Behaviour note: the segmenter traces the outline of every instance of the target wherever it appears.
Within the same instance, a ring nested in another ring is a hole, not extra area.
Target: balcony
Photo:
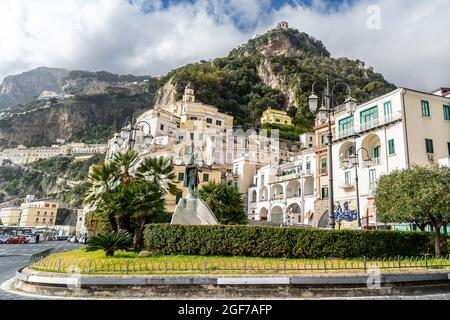
[[[284,199],[284,195],[282,194],[277,194],[273,196],[272,199],[273,200],[282,200]]]
[[[339,188],[344,189],[351,189],[355,187],[355,182],[353,181],[340,181],[339,184]]]
[[[381,165],[382,163],[381,158],[374,158],[372,159],[370,160],[372,161],[363,162],[363,168],[369,168]]]
[[[338,132],[334,140],[338,140],[353,136],[355,135],[355,128],[353,127],[342,131],[338,131]]]
[[[359,126],[359,130],[356,131],[358,132],[362,132],[375,128],[379,127],[383,125],[391,123],[402,119],[401,113],[399,112],[398,112],[394,114],[387,114],[386,116],[373,119],[370,121],[363,123],[362,122]]]

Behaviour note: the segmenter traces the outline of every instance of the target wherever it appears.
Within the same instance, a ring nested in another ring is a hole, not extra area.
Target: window
[[[326,145],[326,134],[322,134],[321,137],[321,143],[322,145]]]
[[[278,119],[274,120],[279,123],[281,121]]]
[[[388,139],[388,143],[389,155],[391,156],[395,154],[395,146],[394,139],[390,139],[389,141]]]
[[[265,181],[265,177],[263,173],[261,176],[261,185],[264,185]]]
[[[392,105],[391,101],[389,101],[384,103],[384,115],[386,120],[391,120],[392,116]]]
[[[347,186],[351,185],[351,173],[352,172],[348,171],[346,172],[345,173],[345,185]]]
[[[164,125],[162,123],[160,126],[160,130],[164,130]]]
[[[178,181],[184,181],[184,173],[182,172],[180,173],[178,173]]]
[[[54,220],[51,218],[50,221],[51,222]]]
[[[378,108],[379,107],[375,106],[371,108],[363,111],[360,114],[360,122],[364,129],[364,125],[369,123],[373,123],[377,121],[378,119]]]
[[[216,120],[216,124],[217,126],[221,126],[222,124],[223,123],[219,120]]]
[[[212,124],[212,119],[210,118],[208,118],[206,119],[208,124]]]
[[[49,204],[45,204],[45,207],[49,207]]]
[[[46,218],[43,218],[43,222],[46,222]]]
[[[321,160],[321,174],[326,174],[327,170],[327,160],[328,159],[324,158],[322,159]]]
[[[429,102],[427,101],[421,101],[422,115],[422,116],[429,117],[430,117],[430,115]]]
[[[339,132],[343,132],[348,131],[354,127],[354,120],[353,116],[351,116],[346,118],[345,118],[339,121]]]
[[[53,204],[52,207],[55,208],[56,206],[56,204]]]
[[[450,142],[447,142],[448,151],[448,155],[450,158]]]
[[[380,146],[376,146],[373,151],[373,156],[375,159],[379,159],[380,155]]]
[[[321,199],[328,199],[328,187],[322,187],[321,190]]]
[[[444,120],[450,120],[450,106],[444,105],[443,108],[444,116]]]
[[[209,180],[209,174],[204,173],[203,176],[203,182],[208,182]]]
[[[370,169],[369,172],[369,183],[371,187],[373,187],[377,180],[376,173],[376,169]]]
[[[431,139],[425,139],[426,153],[428,154],[432,154],[434,153],[433,140]]]
[[[37,211],[38,216],[40,213],[40,211]]]

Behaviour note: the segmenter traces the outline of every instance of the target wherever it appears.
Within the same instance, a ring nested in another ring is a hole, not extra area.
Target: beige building
[[[23,202],[20,208],[21,208],[22,212],[20,220],[20,227],[51,227],[55,226],[56,218],[58,210],[60,205],[59,201],[53,200],[35,200],[37,201]]]
[[[17,207],[8,207],[6,208],[1,208],[0,211],[0,219],[4,227],[5,226],[18,226],[20,221],[21,212],[21,208]]]

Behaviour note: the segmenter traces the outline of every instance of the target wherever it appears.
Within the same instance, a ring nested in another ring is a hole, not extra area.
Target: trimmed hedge
[[[309,258],[334,257],[338,258],[373,257],[419,256],[425,254],[434,254],[434,239],[432,233],[418,232],[382,231],[329,230],[246,226],[200,226],[157,224],[148,224],[145,231],[145,247],[149,250],[156,251],[169,255],[176,254],[214,256],[241,256],[264,257]],[[448,237],[443,237],[443,254],[448,253]]]

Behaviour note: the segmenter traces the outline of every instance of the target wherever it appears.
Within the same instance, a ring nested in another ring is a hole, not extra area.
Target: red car
[[[26,237],[18,236],[14,236],[16,237],[12,237],[6,240],[6,243],[11,244],[23,244],[28,243],[28,239]]]

